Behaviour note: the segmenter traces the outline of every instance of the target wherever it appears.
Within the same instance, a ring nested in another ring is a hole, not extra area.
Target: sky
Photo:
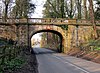
[[[46,0],[32,0],[32,2],[36,4],[36,7],[35,12],[32,17],[33,18],[42,18],[43,17],[42,10],[44,9],[43,6]],[[39,40],[41,40],[41,33],[36,33],[38,34],[33,35],[32,39]]]
[[[44,9],[43,6],[46,0],[32,0],[32,2],[36,4],[36,7],[35,12],[32,17],[33,18],[42,18],[43,17],[42,10]]]
[[[34,35],[33,35],[32,39],[36,40],[35,41],[39,40],[40,42],[41,38],[41,34],[43,33],[38,33]]]

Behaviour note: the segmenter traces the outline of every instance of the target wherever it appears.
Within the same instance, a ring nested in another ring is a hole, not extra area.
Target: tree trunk
[[[87,0],[84,0],[84,18],[87,19],[87,7],[86,6]]]
[[[94,15],[93,2],[93,0],[88,0],[90,4],[89,8],[90,12],[91,13],[89,13],[91,18],[90,18],[93,26],[94,34],[94,39],[97,39],[98,37],[96,26]]]
[[[78,19],[81,19],[81,3],[82,1],[81,0],[77,0],[77,4],[78,14]]]
[[[6,22],[8,17],[8,4],[6,5],[5,3],[5,8],[4,19],[5,23]]]
[[[64,0],[61,0],[61,18],[64,18],[65,17],[64,6]]]

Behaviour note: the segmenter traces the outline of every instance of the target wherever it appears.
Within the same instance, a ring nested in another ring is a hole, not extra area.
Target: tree
[[[90,13],[89,13],[91,18],[90,18],[93,25],[94,33],[95,39],[99,37],[98,36],[96,26],[94,14],[93,4],[93,0],[88,0],[90,5],[89,8]]]
[[[76,8],[75,0],[47,0],[44,6],[45,7],[45,11],[44,9],[43,13],[45,17],[47,16],[55,18],[73,18],[75,16]]]
[[[69,17],[67,18],[73,18],[75,14],[76,10],[76,7],[75,0],[66,0],[65,6],[66,12],[67,14],[65,15]]]
[[[48,0],[47,0],[44,6],[46,8],[43,13],[45,15],[48,15],[44,17],[50,16],[48,17],[59,18],[66,18],[66,17],[65,13],[66,15],[65,11],[65,0],[50,0],[52,1]],[[47,14],[45,14],[45,13],[46,13]]]
[[[82,15],[81,17],[81,11],[82,5],[81,7],[82,0],[76,0],[76,2],[78,13],[78,19],[81,19]]]
[[[97,10],[95,12],[95,19],[100,19],[100,0],[96,0],[97,8],[96,6]]]
[[[0,19],[2,16],[2,4],[0,2]]]
[[[65,18],[65,13],[64,6],[65,8],[64,4],[64,0],[61,0],[61,11],[60,9],[61,13],[61,18]]]
[[[8,19],[8,14],[11,3],[12,5],[13,0],[2,0],[3,5],[4,3],[4,8],[5,6],[3,13],[4,11],[4,19],[6,22],[7,17]]]
[[[32,15],[30,14],[33,13],[34,13],[35,5],[36,4],[32,4],[31,1],[32,0],[16,0],[15,3],[15,7],[14,5],[12,13],[14,18],[27,18]]]
[[[84,18],[87,19],[87,5],[86,7],[87,0],[84,0]]]

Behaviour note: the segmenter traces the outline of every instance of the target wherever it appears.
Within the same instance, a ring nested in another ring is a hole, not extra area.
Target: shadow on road
[[[35,55],[44,54],[52,54],[57,52],[38,52],[40,53],[35,53]]]
[[[38,48],[33,48],[34,53],[35,55],[46,54],[51,54],[58,53],[58,52],[46,49],[44,50],[40,49],[42,50],[38,50]]]

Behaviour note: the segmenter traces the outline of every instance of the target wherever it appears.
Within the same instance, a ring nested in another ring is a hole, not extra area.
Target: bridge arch
[[[29,36],[30,44],[31,47],[31,39],[34,34],[42,32],[51,32],[57,34],[60,38],[61,39],[60,44],[61,42],[59,52],[66,52],[67,48],[67,44],[66,39],[67,41],[66,34],[67,32],[60,27],[52,25],[54,26],[49,25],[51,26],[49,26],[50,28],[51,29],[43,28],[40,27],[49,27],[46,25],[39,26],[41,25],[38,26],[39,29],[35,29],[35,31],[31,31]],[[32,30],[31,26],[30,29]]]
[[[34,35],[38,33],[45,32],[50,32],[58,35],[60,39],[60,43],[59,41],[60,45],[60,48],[56,48],[58,52],[63,52],[62,43],[63,36],[61,35],[62,34],[57,31],[53,30],[39,30],[41,31],[37,31],[32,34]],[[33,36],[29,37],[32,38],[32,37]],[[32,45],[31,44],[31,46],[32,46]]]

